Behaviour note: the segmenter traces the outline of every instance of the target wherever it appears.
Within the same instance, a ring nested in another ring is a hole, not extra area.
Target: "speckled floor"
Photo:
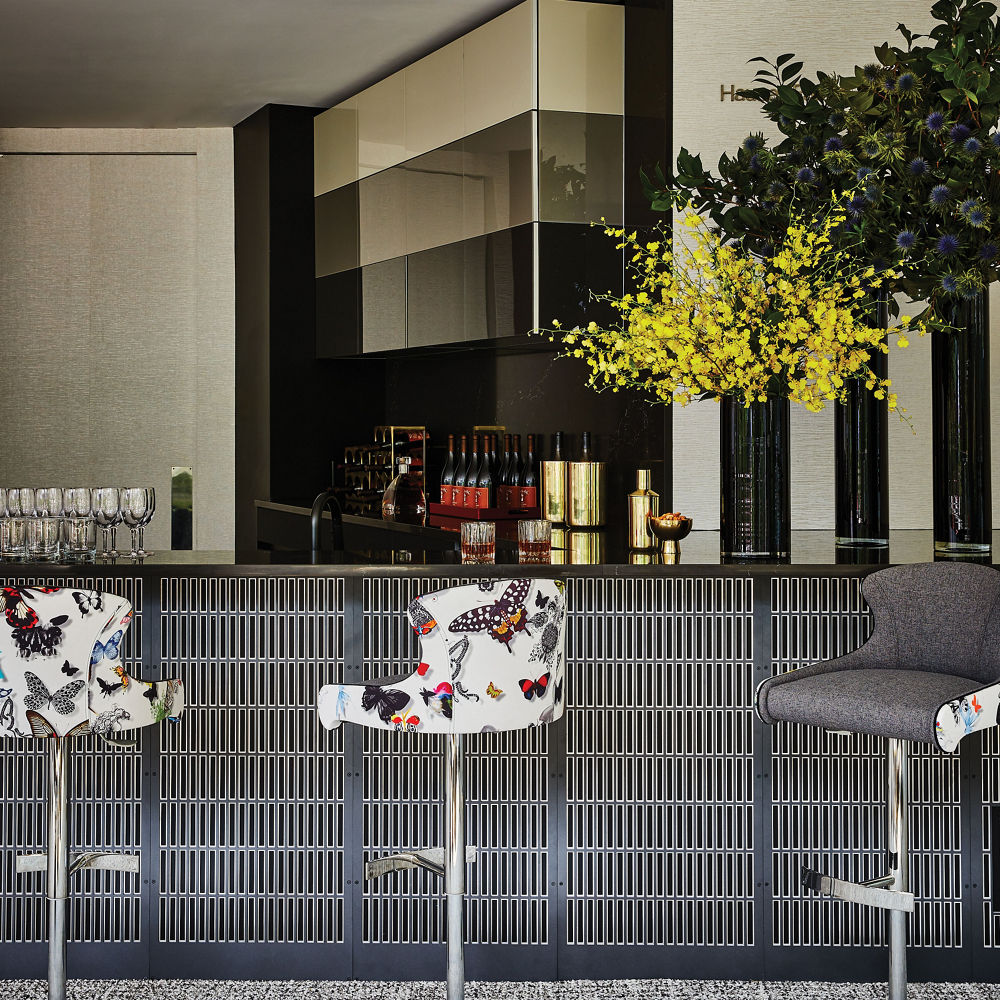
[[[775,983],[711,981],[647,980],[591,981],[584,980],[554,983],[468,983],[465,1000],[885,1000],[885,984]],[[131,981],[77,981],[69,983],[68,1000],[445,1000],[444,983],[307,982]],[[910,984],[909,1000],[1000,1000],[1000,986],[992,984]],[[46,1000],[44,982],[0,980],[0,997],[4,1000]]]

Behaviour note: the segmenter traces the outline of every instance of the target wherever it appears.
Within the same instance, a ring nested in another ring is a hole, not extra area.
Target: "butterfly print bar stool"
[[[851,883],[803,867],[802,883],[808,890],[889,910],[889,1000],[902,1000],[906,995],[906,914],[914,911],[914,898],[909,885],[908,840],[908,749],[911,741],[933,744],[946,753],[954,751],[965,735],[996,725],[1000,695],[1000,573],[981,564],[935,563],[889,568],[866,577],[861,590],[874,616],[874,630],[865,644],[847,655],[774,676],[757,687],[756,713],[765,723],[789,722],[822,727],[834,731],[884,736],[887,750],[887,875],[863,884]]]
[[[64,1000],[66,993],[67,906],[69,875],[86,868],[139,872],[138,854],[88,852],[68,857],[69,750],[71,738],[95,733],[114,746],[133,746],[115,739],[120,730],[150,725],[179,715],[184,705],[179,681],[142,682],[130,677],[121,662],[121,646],[133,614],[130,603],[115,595],[67,589],[0,587],[0,609],[7,620],[0,630],[0,733],[9,736],[49,738],[47,853],[17,856],[17,872],[45,871],[49,914],[48,936],[49,944],[48,979],[50,1000]]]
[[[421,867],[443,877],[447,903],[447,1000],[459,1000],[464,996],[463,917],[465,863],[476,860],[476,850],[465,845],[463,757],[462,734],[515,730],[553,722],[563,714],[564,647],[566,606],[561,581],[521,579],[489,582],[437,591],[414,600],[408,610],[409,622],[421,641],[421,661],[415,669],[359,685],[328,685],[319,691],[319,716],[323,725],[331,729],[346,721],[374,728],[445,735],[445,847],[404,852],[367,863],[366,880],[403,868]]]

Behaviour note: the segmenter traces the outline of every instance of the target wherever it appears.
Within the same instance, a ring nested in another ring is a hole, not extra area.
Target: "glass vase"
[[[773,398],[745,406],[742,400],[725,396],[721,401],[721,548],[723,558],[786,559],[790,553],[789,400]]]
[[[888,486],[888,401],[876,399],[872,391],[866,388],[862,380],[848,383],[846,401],[834,405],[835,445],[835,540],[837,545],[884,546],[888,544],[889,519]],[[883,352],[873,352],[869,364],[872,372],[878,379],[886,379],[888,371],[888,357]],[[884,297],[878,302],[871,320],[872,325],[884,328],[888,325],[888,301]]]
[[[981,293],[970,299],[958,299],[943,306],[939,315],[952,329],[932,332],[933,509],[935,550],[940,552],[973,553],[988,551],[991,547],[992,525],[989,377],[989,316],[988,297]]]

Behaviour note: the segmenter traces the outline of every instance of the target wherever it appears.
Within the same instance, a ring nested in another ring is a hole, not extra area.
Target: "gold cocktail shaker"
[[[659,541],[652,537],[648,529],[647,516],[659,516],[659,495],[651,489],[651,469],[637,469],[637,489],[629,495],[628,546],[630,550],[650,550],[659,548]]]

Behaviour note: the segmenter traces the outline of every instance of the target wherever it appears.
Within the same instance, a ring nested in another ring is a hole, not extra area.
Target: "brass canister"
[[[647,469],[637,469],[637,488],[629,496],[628,546],[630,550],[653,550],[659,548],[659,543],[648,530],[647,519],[650,515],[656,517],[659,513],[659,495],[651,489],[651,471]]]
[[[599,564],[603,562],[605,549],[605,533],[600,531],[573,530],[570,534],[569,560],[571,564]]]
[[[558,524],[567,522],[567,461],[550,461],[541,462],[542,474],[542,518]]]
[[[597,527],[605,525],[606,509],[606,463],[600,462],[580,461],[582,462],[569,462],[569,494],[567,523],[575,527]]]
[[[562,526],[554,526],[551,531],[551,545],[552,549],[564,550],[569,548],[569,533],[568,529]]]

